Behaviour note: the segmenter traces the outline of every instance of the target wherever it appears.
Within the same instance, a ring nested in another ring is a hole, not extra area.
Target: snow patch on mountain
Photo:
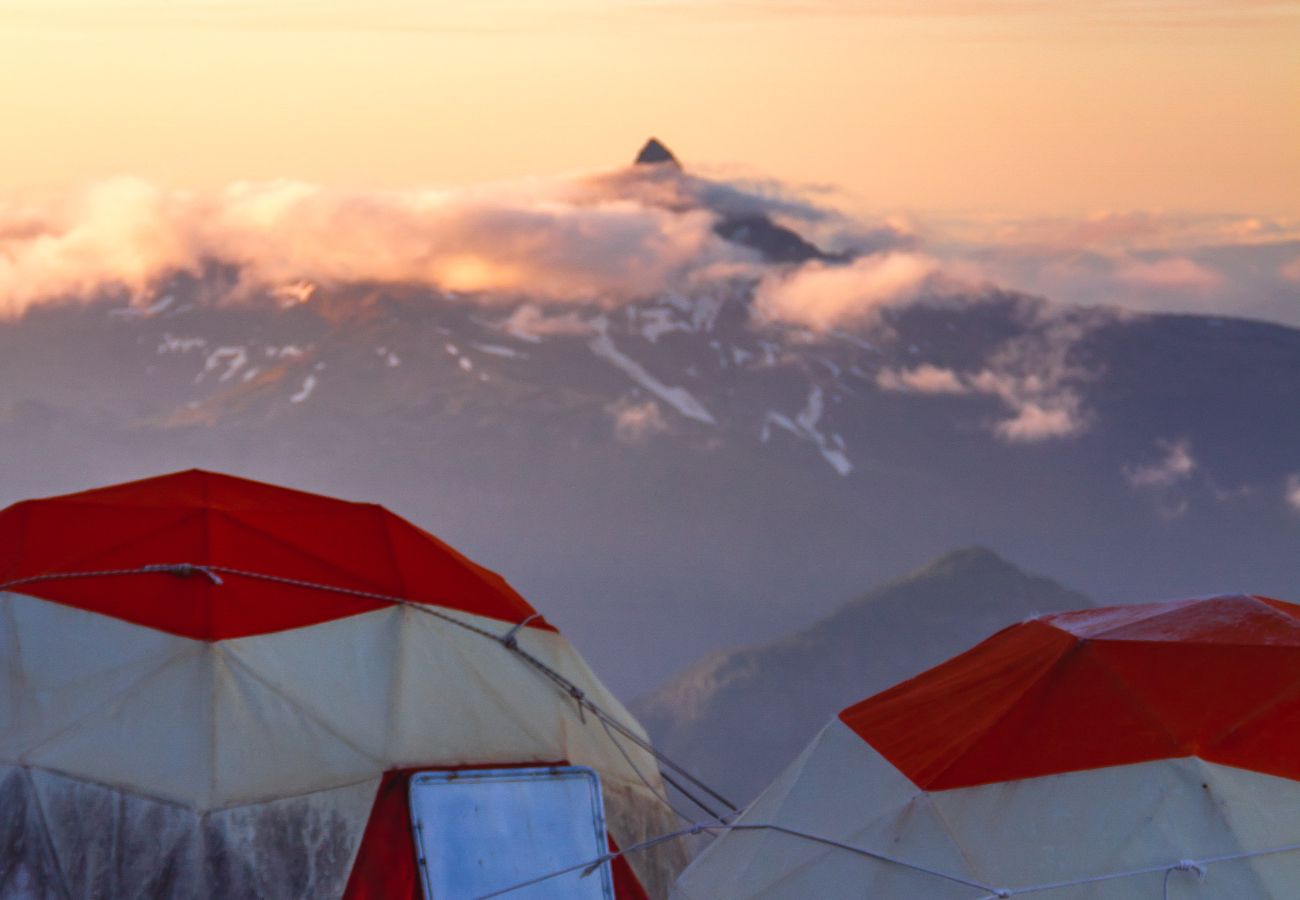
[[[160,355],[179,353],[184,353],[205,348],[207,344],[206,339],[201,337],[177,337],[165,332],[155,351]]]
[[[601,316],[596,322],[597,335],[589,341],[588,345],[594,354],[606,360],[632,378],[635,382],[686,417],[710,425],[716,425],[716,420],[702,404],[685,388],[668,386],[653,376],[640,364],[617,349],[607,330],[608,322]]]
[[[652,343],[656,343],[660,337],[666,334],[679,331],[688,332],[692,330],[691,326],[677,318],[672,309],[663,307],[652,307],[637,311],[641,321],[640,332],[645,339]]]
[[[476,349],[486,354],[509,358],[524,359],[528,358],[528,354],[507,346],[493,344],[475,343],[471,345]]]
[[[300,358],[305,354],[304,350],[298,346],[293,344],[287,344],[282,346],[268,346],[264,348],[264,352],[267,358],[274,359]]]
[[[248,362],[248,353],[246,348],[242,346],[223,346],[215,349],[205,358],[204,368],[195,378],[195,383],[200,383],[208,374],[221,369],[218,381],[225,382],[234,377]]]
[[[114,318],[133,319],[149,318],[157,315],[172,307],[176,299],[174,295],[168,294],[161,297],[153,303],[147,306],[129,305],[125,307],[110,310],[109,315]]]
[[[317,376],[310,374],[304,378],[301,388],[294,394],[289,399],[291,403],[298,404],[303,402],[311,396],[318,383]]]
[[[760,440],[766,444],[770,439],[772,425],[779,427],[800,439],[812,443],[826,462],[841,476],[848,476],[855,468],[846,453],[847,447],[842,437],[837,433],[826,434],[817,428],[823,414],[825,402],[823,388],[814,385],[804,406],[793,419],[779,412],[769,411],[760,430]]]

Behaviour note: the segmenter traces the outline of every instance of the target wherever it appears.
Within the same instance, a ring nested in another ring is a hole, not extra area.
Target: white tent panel
[[[1287,779],[1266,777],[1254,772],[1222,765],[1203,764],[1204,780],[1216,796],[1233,798],[1233,803],[1219,803],[1219,810],[1241,846],[1255,848],[1291,843],[1300,844],[1300,785]],[[1300,852],[1255,857],[1250,863],[1270,884],[1285,884],[1300,885]]]
[[[0,759],[16,759],[25,749],[54,738],[85,718],[101,713],[103,708],[178,657],[194,651],[192,641],[109,617],[14,593],[0,592]]]
[[[932,799],[961,838],[963,850],[981,881],[1012,887],[1075,880],[1199,859],[1249,852],[1300,842],[1300,782],[1229,768],[1188,757],[1082,771],[933,793]],[[1283,897],[1300,881],[1300,852],[1214,865],[1202,883],[1190,874],[1175,873],[1178,897]],[[1084,900],[1159,896],[1165,873],[1162,872],[1048,892],[1047,900]],[[1262,817],[1268,825],[1245,824]]]
[[[589,714],[579,715],[577,703],[540,671],[493,640],[409,608],[405,610],[393,716],[394,730],[390,753],[395,765],[458,764],[484,760],[519,761],[529,755],[536,761],[560,761],[599,767],[605,780],[640,783],[597,719]],[[519,632],[520,646],[579,686],[589,698],[644,736],[636,722],[598,681],[560,634],[533,629]],[[499,635],[509,628],[500,622],[459,612],[457,618]],[[654,758],[622,739],[629,755],[648,771],[655,770]],[[429,760],[430,748],[446,747],[449,757]]]
[[[239,667],[288,700],[321,725],[376,761],[392,758],[387,744],[402,617],[400,608],[388,607],[371,612],[303,628],[224,641],[221,645],[230,664]]]
[[[213,695],[215,688],[211,658],[214,646],[187,640],[187,652],[177,654],[165,666],[133,684],[59,734],[23,752],[18,761],[197,808],[209,808],[213,795]]]
[[[961,850],[928,798],[837,719],[828,725],[796,761],[745,811],[739,822],[747,824],[776,824],[797,831],[875,851],[961,877],[970,875]],[[673,891],[676,900],[704,900],[711,897],[760,898],[919,897],[966,900],[972,896],[969,887],[774,830],[732,831],[716,841],[684,872]]]
[[[257,802],[274,797],[313,792],[379,775],[386,768],[383,760],[364,753],[354,742],[357,727],[335,730],[266,684],[234,659],[225,657],[223,644],[214,644],[212,656],[215,678],[213,748],[213,785],[211,805],[219,807]],[[307,628],[281,633],[282,643],[291,644]]]
[[[399,649],[389,751],[395,766],[450,765],[520,761],[554,761],[563,750],[556,738],[556,722],[565,714],[557,706],[557,689],[504,648],[479,635],[410,608],[402,608],[402,634]],[[499,632],[509,626],[460,613],[457,618]]]
[[[1182,860],[1234,855],[1300,843],[1300,783],[1184,757],[928,793],[921,791],[847,727],[836,719],[741,817],[741,824],[770,823],[843,842],[992,888],[1027,888],[1155,867],[1150,874],[1054,888],[1032,894],[1050,900],[1148,900],[1162,895],[1166,867]],[[833,900],[927,897],[972,900],[990,892],[771,831],[732,831],[719,838],[681,876],[673,894],[679,900],[818,897]],[[1169,875],[1178,898],[1284,897],[1300,882],[1299,850],[1213,864],[1202,881],[1191,871]]]

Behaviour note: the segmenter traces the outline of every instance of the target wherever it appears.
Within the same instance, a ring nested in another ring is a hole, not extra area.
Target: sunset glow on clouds
[[[845,266],[811,262],[791,271],[781,271],[767,275],[759,285],[755,300],[759,314],[774,320],[797,323],[821,330],[847,324],[860,324],[884,306],[913,300],[920,296],[928,280],[939,268],[937,261],[921,254],[889,251],[863,257]]]
[[[44,209],[0,208],[0,310],[13,314],[42,299],[89,298],[106,287],[140,294],[171,272],[198,272],[208,262],[236,265],[250,288],[268,288],[303,279],[333,284],[372,282],[424,285],[445,290],[497,293],[519,291],[532,297],[576,302],[613,301],[663,290],[714,262],[744,259],[711,234],[712,218],[701,210],[671,211],[611,196],[577,202],[528,184],[512,190],[350,192],[293,182],[235,184],[220,192],[169,191],[133,178],[102,183]]]
[[[692,293],[752,286],[756,319],[825,330],[870,325],[886,307],[942,297],[959,300],[991,290],[1020,291],[1062,302],[1157,311],[1234,312],[1300,324],[1295,270],[1300,228],[1285,220],[1207,223],[1176,217],[1131,217],[1036,223],[858,219],[800,197],[793,187],[707,179],[665,168],[624,168],[462,188],[345,189],[296,181],[240,182],[215,190],[168,189],[138,178],[112,179],[35,202],[0,201],[0,314],[14,315],[41,301],[93,299],[104,291],[125,292],[143,304],[165,278],[219,263],[237,268],[241,286],[235,301],[300,282],[329,286],[365,283],[417,286],[469,295],[469,301],[612,306],[669,291]],[[835,248],[848,248],[852,258],[792,265],[764,263],[755,251],[717,236],[715,224],[731,215],[766,215]],[[537,319],[520,327],[564,328],[564,318],[528,306]],[[1135,252],[1118,248],[1125,234],[1141,245]]]

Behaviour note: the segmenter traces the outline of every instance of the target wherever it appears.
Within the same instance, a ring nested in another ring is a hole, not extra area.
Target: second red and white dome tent
[[[686,870],[674,890],[676,900],[727,898],[934,898],[944,900],[1030,896],[1046,900],[1294,897],[1300,882],[1300,606],[1252,595],[1049,614],[1011,627],[948,662],[843,711],[739,819]]]
[[[654,794],[661,790],[655,757],[579,705],[560,685],[496,640],[518,624],[518,644],[638,738],[645,735],[562,636],[503,580],[387,510],[203,472],[189,472],[66,496],[16,504],[0,513],[0,842],[0,895],[97,897],[212,896],[416,898],[421,894],[405,801],[410,770],[568,763],[593,767],[602,778],[610,843],[626,847],[673,828],[672,817]],[[666,855],[639,854],[613,866],[619,900],[663,895],[674,869]]]

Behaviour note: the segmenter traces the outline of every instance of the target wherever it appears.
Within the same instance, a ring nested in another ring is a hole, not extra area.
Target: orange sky
[[[361,186],[466,183],[612,165],[625,161],[647,135],[658,134],[688,162],[807,184],[835,185],[863,208],[1048,213],[1137,208],[1289,214],[1300,212],[1300,3],[1263,0],[681,0],[479,0],[472,4],[409,0],[0,0],[0,194],[25,193],[129,172],[174,185],[209,187],[240,179],[291,178]]]

